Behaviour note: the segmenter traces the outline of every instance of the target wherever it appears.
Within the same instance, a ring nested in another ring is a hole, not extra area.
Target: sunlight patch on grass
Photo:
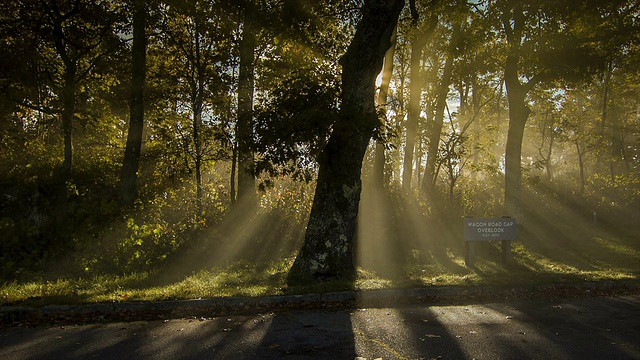
[[[570,252],[564,251],[550,252],[544,248],[534,248],[526,243],[514,242],[512,246],[512,258],[509,264],[503,265],[500,261],[500,250],[498,245],[490,244],[477,248],[475,266],[471,268],[464,266],[464,253],[460,250],[446,248],[440,252],[417,250],[410,252],[399,272],[385,275],[368,269],[359,269],[355,284],[342,281],[315,282],[302,287],[288,288],[286,284],[288,272],[295,260],[290,257],[264,264],[258,264],[242,261],[194,272],[181,278],[166,280],[156,272],[143,272],[124,275],[103,275],[81,278],[62,278],[55,280],[38,279],[22,283],[15,281],[0,284],[0,306],[13,305],[42,306],[56,304],[77,304],[103,302],[157,301],[239,296],[255,297],[273,295],[315,293],[350,290],[369,290],[434,286],[486,286],[497,285],[514,286],[611,280],[639,280],[640,274],[635,239],[595,237],[579,243],[580,247]]]
[[[630,246],[626,244],[621,244],[615,239],[610,238],[612,237],[594,236],[594,241],[601,246],[612,251],[616,252],[620,254],[624,254],[638,258],[640,258],[640,250],[634,249]]]
[[[226,268],[202,270],[179,281],[168,284],[154,285],[154,273],[136,273],[124,276],[97,276],[92,278],[60,279],[54,282],[44,281],[36,281],[24,283],[15,282],[0,284],[0,305],[19,304],[37,306],[53,304],[76,304],[102,302],[143,301],[152,301],[175,300],[235,296],[261,296],[282,294],[287,274],[291,264],[291,259],[284,260],[260,267],[246,264],[233,264]]]
[[[389,279],[382,278],[374,272],[360,269],[358,271],[358,278],[356,282],[356,288],[361,289],[368,289],[372,290],[379,289],[383,289],[391,287],[393,282]]]
[[[527,249],[523,246],[519,245],[512,250],[515,255],[514,257],[518,263],[532,271],[542,273],[553,273],[562,274],[577,273],[580,271],[575,267],[559,262]]]

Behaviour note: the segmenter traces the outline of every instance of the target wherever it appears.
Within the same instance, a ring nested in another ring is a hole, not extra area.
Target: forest
[[[63,274],[74,277],[139,273],[180,275],[237,264],[284,264],[281,272],[290,285],[329,279],[354,280],[372,273],[392,279],[422,272],[461,271],[464,252],[463,217],[516,217],[520,242],[513,254],[524,269],[535,259],[559,257],[557,263],[588,272],[606,250],[626,249],[627,276],[634,278],[640,273],[640,18],[640,0],[331,0],[320,2],[298,0],[9,0],[0,2],[0,283]],[[497,251],[489,245],[479,254],[490,258]]]

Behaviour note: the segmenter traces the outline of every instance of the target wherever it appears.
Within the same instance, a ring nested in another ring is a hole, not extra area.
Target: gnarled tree
[[[342,89],[340,113],[328,142],[319,158],[319,171],[315,195],[304,242],[289,275],[289,284],[303,284],[316,279],[335,278],[351,280],[355,278],[354,245],[356,222],[361,190],[361,168],[364,155],[378,121],[374,102],[375,90],[375,80],[382,67],[384,56],[391,44],[391,37],[405,0],[366,0],[362,8],[362,16],[348,50],[341,59],[342,69]]]

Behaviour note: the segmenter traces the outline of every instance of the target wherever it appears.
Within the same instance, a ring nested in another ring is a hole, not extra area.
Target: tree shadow
[[[292,358],[299,359],[325,359],[334,358],[353,359],[357,357],[355,346],[353,328],[349,311],[340,310],[331,312],[315,311],[299,311],[287,313],[276,314],[273,319],[259,347],[259,358],[270,359]]]
[[[562,355],[556,357],[587,359],[629,359],[640,353],[636,339],[639,328],[634,325],[640,315],[638,311],[638,301],[625,298],[586,298],[568,301],[562,299],[512,302],[508,304],[487,304],[483,306],[491,311],[497,313],[504,319],[522,324],[519,328],[517,335],[511,334],[498,334],[494,338],[495,346],[509,349],[521,354],[529,353],[532,357],[551,358],[552,351]],[[492,324],[477,324],[495,335]],[[531,339],[530,333],[535,333],[537,339]],[[512,341],[520,335],[520,341]],[[536,349],[535,343],[542,344]]]
[[[439,314],[430,307],[405,307],[397,309],[405,328],[409,333],[407,338],[411,339],[411,343],[406,345],[413,347],[413,354],[407,354],[408,359],[418,356],[422,358],[437,359],[441,358],[462,359],[468,358],[468,354],[465,353],[461,347],[458,339],[439,319]]]
[[[34,329],[15,329],[0,338],[0,354],[17,359],[67,359],[71,358],[86,359],[122,359],[126,358],[149,359],[279,359],[286,358],[307,359],[330,358],[334,357],[352,359],[356,358],[353,332],[349,313],[345,311],[323,312],[319,311],[245,316],[229,316],[214,318],[201,317],[192,319],[110,323],[76,326],[45,327]]]

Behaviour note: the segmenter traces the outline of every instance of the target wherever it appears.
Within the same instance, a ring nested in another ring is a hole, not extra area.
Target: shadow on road
[[[485,307],[501,314],[505,318],[521,325],[516,335],[520,335],[519,341],[508,334],[495,331],[497,327],[489,324],[481,324],[486,330],[495,334],[494,339],[496,348],[511,349],[513,353],[529,353],[533,356],[544,358],[551,353],[560,354],[563,358],[586,359],[634,359],[638,354],[637,335],[640,330],[640,302],[631,298],[610,298],[606,302],[589,299],[577,302],[560,301],[551,305],[544,301],[512,303],[509,307],[502,304],[490,304]]]
[[[145,321],[84,325],[7,328],[0,330],[0,359],[230,359],[234,360],[257,359],[417,359],[422,358],[469,359],[640,359],[640,347],[637,341],[640,335],[640,296],[631,295],[617,298],[591,298],[521,301],[453,306],[432,306],[427,304],[388,308],[366,308],[350,310],[295,311],[263,315]]]

